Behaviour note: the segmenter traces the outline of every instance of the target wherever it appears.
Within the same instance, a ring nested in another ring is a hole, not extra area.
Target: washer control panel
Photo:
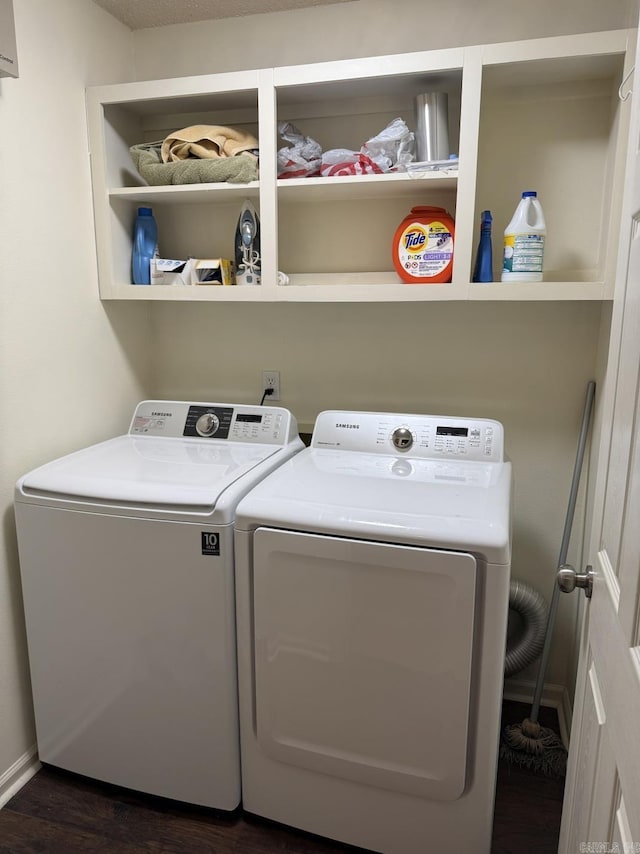
[[[193,403],[169,401],[143,401],[136,409],[129,430],[129,434],[174,438],[214,439],[245,443],[284,445],[297,436],[297,424],[289,411],[284,408],[247,405],[243,406],[213,403]]]
[[[202,438],[210,438],[227,439],[233,418],[234,411],[232,407],[197,405],[189,405],[183,435]]]
[[[386,413],[330,411],[320,413],[315,424],[311,446],[330,449],[392,454],[403,457],[493,462],[504,461],[504,436],[502,424],[494,420],[423,415],[413,415]]]

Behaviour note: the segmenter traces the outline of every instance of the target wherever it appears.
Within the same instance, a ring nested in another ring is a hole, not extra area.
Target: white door
[[[640,75],[636,71],[634,102],[632,107],[628,183],[621,230],[622,237],[607,378],[600,403],[603,410],[602,432],[596,449],[599,455],[589,552],[594,574],[593,596],[586,607],[559,851],[563,854],[578,852],[640,852],[640,393]]]

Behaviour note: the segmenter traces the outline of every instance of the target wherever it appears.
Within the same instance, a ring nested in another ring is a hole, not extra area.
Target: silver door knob
[[[591,566],[587,566],[585,573],[579,573],[569,564],[562,565],[557,574],[557,582],[558,586],[562,592],[569,593],[574,591],[576,587],[583,589],[586,597],[591,599],[593,588],[593,584],[594,574]]]

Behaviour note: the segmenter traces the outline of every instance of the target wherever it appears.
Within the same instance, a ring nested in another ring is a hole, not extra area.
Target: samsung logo
[[[154,417],[172,417],[173,413],[169,412],[152,411],[151,416]]]
[[[360,429],[360,425],[359,424],[347,423],[336,423],[335,426],[336,428],[349,429]]]

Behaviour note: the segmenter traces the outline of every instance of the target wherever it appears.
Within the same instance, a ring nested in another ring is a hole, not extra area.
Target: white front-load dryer
[[[436,854],[463,851],[485,854],[490,852],[509,595],[511,465],[503,459],[503,426],[493,420],[359,412],[323,412],[316,421],[311,445],[256,486],[238,505],[236,527],[236,588],[243,801],[246,810],[320,835],[388,854]]]
[[[237,503],[262,478],[303,447],[294,418],[286,409],[245,405],[159,401],[144,401],[137,406],[128,433],[49,463],[23,476],[16,486],[15,511],[39,758],[43,762],[96,779],[156,795],[223,810],[236,809],[240,800],[240,775],[235,628],[233,528]]]

